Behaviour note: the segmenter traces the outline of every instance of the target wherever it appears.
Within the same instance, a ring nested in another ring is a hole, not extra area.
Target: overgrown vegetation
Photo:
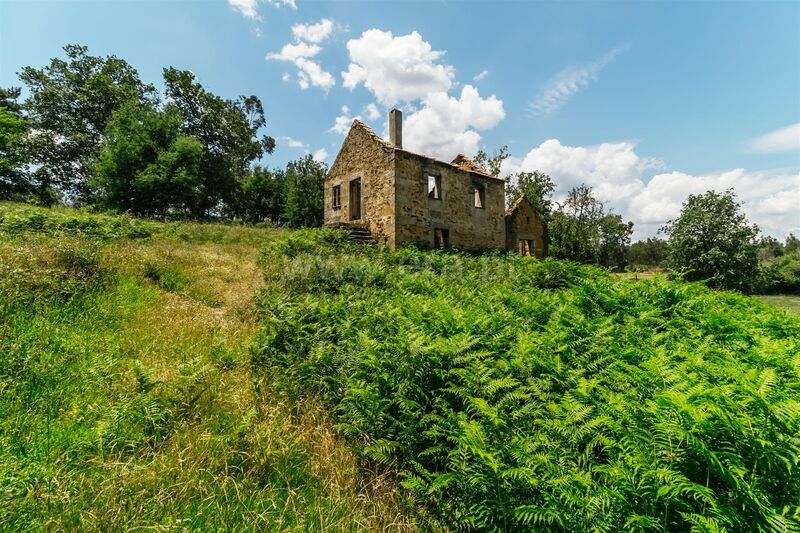
[[[249,350],[259,331],[252,298],[264,280],[255,262],[257,252],[281,230],[212,224],[140,222],[126,217],[100,216],[67,209],[54,210],[0,203],[0,531],[58,530],[113,531],[142,529],[223,531],[406,530],[411,527],[395,494],[390,471],[359,471],[357,457],[336,434],[325,407],[315,397],[292,403],[269,382],[251,374]]]
[[[622,280],[598,269],[567,262],[500,255],[476,257],[410,250],[392,252],[347,245],[336,231],[298,232],[269,244],[261,260],[269,282],[262,298],[263,338],[253,360],[263,375],[280,381],[293,398],[319,395],[336,414],[340,429],[369,462],[398,469],[423,529],[438,526],[456,530],[655,531],[788,531],[800,528],[800,319],[747,297],[662,278],[636,282]]]

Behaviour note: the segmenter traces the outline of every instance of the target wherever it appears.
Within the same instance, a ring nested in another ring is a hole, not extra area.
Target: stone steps
[[[366,225],[354,224],[348,224],[340,223],[331,227],[344,230],[349,232],[349,241],[365,244],[374,244],[377,242]]]

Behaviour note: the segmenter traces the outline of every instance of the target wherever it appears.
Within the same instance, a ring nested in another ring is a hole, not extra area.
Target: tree
[[[474,158],[475,162],[489,171],[490,174],[496,177],[500,176],[502,163],[509,157],[508,148],[506,144],[495,150],[492,156],[489,156],[488,153],[483,150],[479,150]]]
[[[92,184],[96,191],[97,201],[104,206],[142,216],[182,216],[195,211],[201,200],[200,181],[200,165],[202,157],[202,148],[198,140],[180,133],[183,118],[175,106],[167,105],[163,111],[131,101],[117,111],[109,122],[106,131],[106,137],[95,168],[95,174]]]
[[[22,144],[28,131],[28,124],[17,101],[21,93],[21,88],[0,88],[0,199],[6,199],[27,193],[27,176],[25,171],[26,159],[22,150]]]
[[[633,229],[633,223],[623,221],[620,215],[606,212],[603,203],[595,198],[590,187],[582,184],[569,191],[565,200],[552,213],[549,226],[550,246],[550,253],[555,257],[586,263],[596,263],[621,269],[627,264],[627,249]]]
[[[550,221],[552,210],[552,195],[555,190],[555,185],[550,176],[539,171],[531,172],[520,172],[508,178],[506,188],[506,199],[507,205],[512,205],[518,198],[524,194],[532,204],[537,211],[546,221]]]
[[[635,265],[655,267],[661,266],[665,263],[668,253],[668,245],[665,240],[657,238],[649,238],[645,241],[639,241],[635,242],[628,247],[628,260]]]
[[[758,279],[758,245],[756,239],[758,232],[757,226],[749,224],[736,199],[732,188],[722,193],[709,191],[701,195],[690,195],[682,207],[680,215],[677,219],[669,221],[660,229],[669,236],[669,266],[688,280],[707,280],[712,287],[750,292]]]
[[[592,189],[584,185],[580,185],[569,191],[564,202],[558,205],[558,209],[553,213],[549,230],[551,242],[550,253],[555,257],[588,263],[597,262],[599,258],[600,222],[604,215],[603,205],[592,194]]]
[[[246,172],[253,161],[274,150],[275,142],[271,136],[259,136],[259,130],[266,124],[262,104],[256,96],[240,97],[236,100],[226,100],[204,89],[192,72],[179,70],[171,67],[163,70],[168,100],[180,111],[183,118],[183,133],[197,138],[202,147],[201,177],[201,199],[192,214],[197,218],[204,218],[215,212],[219,212],[225,203],[235,202],[238,181]]]
[[[286,172],[280,169],[270,170],[257,166],[245,174],[240,183],[236,201],[231,207],[230,214],[244,221],[252,223],[267,221],[277,224],[282,222],[286,204],[285,190]]]
[[[310,154],[287,164],[285,189],[286,201],[284,216],[285,223],[292,227],[308,227],[321,226],[323,221],[324,183],[324,178],[327,172],[327,164],[316,161]]]
[[[114,56],[102,57],[89,55],[86,46],[68,45],[63,48],[68,60],[53,58],[49,65],[40,69],[25,66],[19,74],[20,79],[27,87],[30,94],[22,106],[28,113],[32,133],[25,141],[25,152],[37,169],[32,174],[40,203],[46,204],[53,201],[53,188],[59,188],[84,200],[88,200],[88,178],[100,148],[106,126],[115,111],[130,101],[153,104],[155,97],[154,87],[141,81],[137,71],[125,61]]]
[[[600,230],[599,263],[605,266],[612,267],[619,271],[623,271],[628,263],[628,257],[627,252],[633,230],[633,222],[624,222],[620,215],[610,213],[603,216],[600,220]]]
[[[800,252],[800,240],[794,234],[790,233],[787,237],[785,241],[783,249],[785,254],[790,254]]]

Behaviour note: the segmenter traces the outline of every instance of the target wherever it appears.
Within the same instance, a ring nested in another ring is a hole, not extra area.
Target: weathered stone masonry
[[[490,248],[515,250],[542,257],[546,254],[544,223],[528,202],[519,202],[506,214],[504,203],[504,180],[492,176],[466,156],[459,155],[451,164],[402,150],[402,124],[400,111],[392,110],[389,122],[391,143],[382,139],[361,121],[355,120],[325,180],[325,224],[330,226],[361,227],[367,229],[376,240],[393,248],[407,241],[430,247],[439,246],[468,250]],[[528,248],[516,244],[516,237],[539,244]],[[517,215],[516,211],[521,209],[526,212]]]

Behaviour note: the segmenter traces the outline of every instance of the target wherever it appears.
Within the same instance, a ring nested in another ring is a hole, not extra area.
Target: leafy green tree
[[[610,213],[603,216],[600,220],[599,264],[610,267],[620,271],[624,270],[628,263],[628,257],[627,252],[633,230],[633,222],[624,222],[620,215]]]
[[[22,115],[20,106],[16,103],[20,93],[20,88],[12,88],[6,89],[0,88],[0,199],[14,198],[27,192],[28,187],[26,169],[27,160],[22,149],[22,145],[28,132],[28,122]]]
[[[668,263],[671,268],[679,272],[688,280],[707,280],[712,287],[750,292],[758,280],[758,245],[756,239],[759,231],[756,225],[749,225],[732,188],[722,193],[711,191],[698,195],[690,195],[683,205],[680,216],[664,225],[662,229],[669,237],[670,250]]]
[[[479,150],[474,158],[475,162],[489,171],[490,174],[496,177],[500,176],[502,163],[510,156],[507,145],[504,145],[495,150],[491,156],[484,150]]]
[[[40,69],[25,67],[18,75],[30,93],[23,106],[27,112],[33,134],[28,136],[25,145],[25,152],[37,169],[32,173],[39,200],[44,205],[54,200],[53,188],[59,188],[84,200],[88,200],[88,179],[101,145],[106,126],[116,110],[131,101],[152,105],[155,98],[154,86],[141,82],[137,71],[125,61],[114,56],[102,57],[89,55],[86,46],[68,45],[63,48],[67,59],[52,58],[50,64]]]
[[[161,112],[149,106],[131,102],[117,111],[109,122],[106,131],[106,138],[95,168],[95,175],[92,181],[99,203],[107,207],[142,216],[182,216],[192,212],[200,202],[200,166],[202,155],[202,147],[196,139],[181,134],[182,116],[175,106],[169,105]]]
[[[800,240],[795,235],[790,233],[787,237],[784,244],[784,253],[787,254],[796,253],[800,252]]]
[[[770,236],[762,236],[758,243],[758,257],[760,262],[767,261],[783,255],[784,253],[784,245],[774,237]]]
[[[520,172],[512,176],[507,180],[506,191],[506,197],[507,205],[512,205],[518,198],[524,194],[533,205],[536,210],[546,221],[550,220],[552,212],[552,196],[555,189],[555,185],[550,176],[539,171],[531,172]]]
[[[286,170],[286,178],[285,188],[286,202],[284,216],[285,223],[292,227],[308,227],[321,226],[323,222],[324,207],[323,206],[324,198],[323,185],[328,166],[324,163],[316,161],[310,154],[295,161],[288,163]]]
[[[247,222],[254,223],[268,221],[277,224],[282,222],[286,204],[285,190],[286,176],[285,171],[279,169],[271,170],[257,166],[247,172],[240,183],[237,199],[231,210],[230,214]]]
[[[550,253],[555,257],[586,263],[595,263],[622,269],[627,263],[627,249],[633,229],[633,223],[623,221],[620,215],[606,212],[603,203],[595,198],[590,187],[582,184],[569,191],[565,200],[552,214],[549,226],[550,242]]]
[[[183,118],[183,134],[195,137],[202,145],[201,184],[202,195],[192,214],[197,218],[204,218],[215,213],[219,213],[225,204],[235,202],[238,181],[247,171],[250,164],[266,153],[274,151],[275,142],[273,138],[265,135],[259,136],[259,131],[265,124],[263,106],[257,96],[241,97],[236,100],[226,100],[206,90],[197,80],[192,72],[170,68],[163,69],[167,99],[178,108]]]
[[[635,242],[628,247],[628,260],[635,265],[656,267],[661,266],[665,263],[668,253],[668,244],[664,239],[654,238],[649,238],[645,241],[639,241]]]

